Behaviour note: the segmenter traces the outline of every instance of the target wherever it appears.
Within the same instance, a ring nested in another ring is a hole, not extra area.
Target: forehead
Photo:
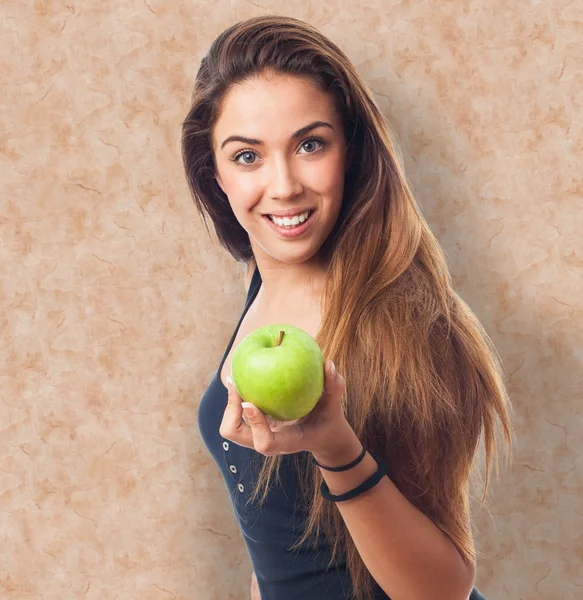
[[[281,136],[286,138],[292,132],[314,120],[328,120],[335,126],[340,125],[341,119],[336,110],[333,96],[321,90],[317,84],[306,78],[281,75],[276,75],[266,79],[254,78],[231,88],[224,98],[219,116],[214,128],[214,137],[217,142],[232,134],[251,135],[265,140],[276,139]]]

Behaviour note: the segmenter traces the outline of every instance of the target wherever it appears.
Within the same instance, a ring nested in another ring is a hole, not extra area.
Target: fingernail
[[[252,410],[254,406],[252,403],[246,402],[242,402],[241,405],[243,408],[244,409],[250,409]]]
[[[233,385],[233,381],[231,377],[229,376],[227,376],[226,379],[227,383],[231,386]]]
[[[333,361],[331,361],[331,370],[332,376],[336,377],[336,368]]]
[[[243,410],[243,414],[247,417],[252,417],[253,415],[253,410],[252,410],[254,405],[248,402],[242,402],[241,405]]]

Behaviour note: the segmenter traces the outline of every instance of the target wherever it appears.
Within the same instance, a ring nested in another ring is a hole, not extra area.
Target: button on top
[[[226,452],[229,448],[229,446],[228,442],[224,441],[223,444],[223,448]]]
[[[232,473],[237,473],[237,469],[236,466],[232,465],[229,466],[231,467],[229,467]]]
[[[243,493],[244,491],[244,486],[240,483],[239,482],[238,487],[239,492]]]

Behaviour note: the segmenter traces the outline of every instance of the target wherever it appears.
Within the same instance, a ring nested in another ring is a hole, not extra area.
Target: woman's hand
[[[332,361],[326,361],[324,368],[324,392],[311,412],[303,418],[293,421],[278,421],[266,415],[257,407],[243,408],[241,398],[232,382],[228,378],[228,401],[219,430],[220,435],[239,445],[254,449],[258,452],[267,456],[279,454],[289,454],[304,451],[326,455],[352,441],[355,434],[346,419],[341,402],[341,398],[345,389],[345,381],[340,374],[332,374]]]

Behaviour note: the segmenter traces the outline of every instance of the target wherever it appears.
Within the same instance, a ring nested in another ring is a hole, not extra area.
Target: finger
[[[225,409],[219,431],[222,436],[240,445],[253,448],[253,437],[250,426],[243,421],[242,400],[237,391],[230,377],[227,378],[228,400],[227,405]]]
[[[325,377],[323,393],[315,407],[314,413],[320,414],[325,413],[336,416],[344,415],[344,409],[342,405],[342,399],[345,389],[345,380],[338,372],[334,372],[333,363],[331,360],[327,360],[324,365],[324,377]]]
[[[264,413],[252,404],[244,401],[242,405],[247,422],[251,429],[254,448],[259,452],[268,455],[276,452],[276,437],[270,426]]]
[[[332,360],[326,360],[324,366],[324,392],[327,394],[342,393],[344,389],[344,378],[337,372]]]
[[[273,429],[278,427],[281,423],[282,422],[266,414],[265,415],[266,421],[268,422],[269,426]]]

